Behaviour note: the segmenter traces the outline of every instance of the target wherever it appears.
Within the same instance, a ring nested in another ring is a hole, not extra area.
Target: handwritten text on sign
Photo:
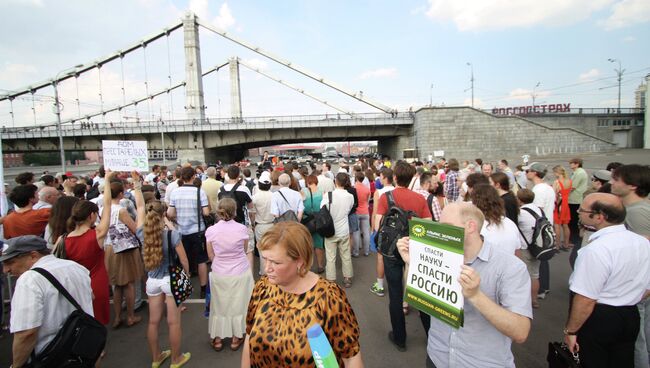
[[[113,171],[145,171],[149,170],[148,160],[147,141],[110,141],[102,140],[104,167]]]

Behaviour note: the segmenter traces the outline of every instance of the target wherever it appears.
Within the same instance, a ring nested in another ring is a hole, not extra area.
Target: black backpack
[[[533,229],[532,243],[529,243],[520,228],[519,230],[523,238],[526,243],[531,254],[537,259],[541,261],[548,261],[556,254],[555,243],[556,235],[553,226],[547,218],[542,209],[542,216],[540,216],[533,210],[529,208],[520,208],[533,216],[535,220],[535,225]]]
[[[392,258],[401,258],[397,252],[396,244],[399,239],[409,234],[408,222],[409,218],[415,215],[412,211],[406,211],[400,208],[396,205],[391,191],[387,191],[385,194],[387,198],[388,206],[388,212],[382,218],[376,237],[377,250],[385,257]]]
[[[42,275],[76,308],[68,317],[54,338],[37,356],[32,352],[32,360],[29,367],[44,368],[51,368],[60,367],[71,368],[94,367],[105,346],[107,335],[106,327],[84,311],[77,302],[59,282],[55,277],[46,270],[41,268],[32,269]]]
[[[220,191],[218,195],[218,199],[220,200],[224,198],[230,198],[236,201],[237,201],[236,194],[237,189],[240,185],[240,183],[239,182],[234,185],[232,189],[228,191],[226,190],[225,189],[225,185],[220,188]]]
[[[245,186],[250,190],[251,194],[252,195],[254,188],[256,184],[255,185],[254,179],[244,179],[245,183]]]

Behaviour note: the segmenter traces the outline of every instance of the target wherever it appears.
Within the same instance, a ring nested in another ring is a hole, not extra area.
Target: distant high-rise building
[[[650,81],[650,75],[645,76],[645,81],[641,83],[638,87],[635,92],[635,107],[638,108],[646,108],[646,96],[648,89],[648,85]]]

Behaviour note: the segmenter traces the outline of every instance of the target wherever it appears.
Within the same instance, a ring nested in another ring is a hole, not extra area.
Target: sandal
[[[218,352],[222,350],[223,350],[223,339],[222,341],[219,337],[215,337],[212,341],[211,345],[214,350]]]
[[[151,367],[154,368],[159,368],[171,355],[171,351],[169,350],[164,350],[166,351],[162,351],[159,357],[159,360],[157,361],[152,362]]]
[[[122,322],[121,318],[116,318],[113,323],[112,325],[112,329],[117,329],[121,326]]]
[[[191,353],[189,352],[187,352],[182,355],[182,358],[180,362],[175,364],[173,362],[170,366],[170,368],[179,368],[186,364],[190,359],[191,357]]]
[[[243,343],[244,342],[244,338],[239,338],[233,337],[231,343],[230,347],[232,351],[237,351]],[[237,341],[234,340],[237,339]]]
[[[131,319],[127,319],[127,327],[131,327],[137,324],[142,321],[142,317],[138,316],[135,316]]]

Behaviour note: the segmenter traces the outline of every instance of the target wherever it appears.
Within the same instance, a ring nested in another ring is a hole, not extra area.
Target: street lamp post
[[[618,88],[618,97],[617,112],[620,113],[621,103],[621,88],[622,76],[625,71],[626,70],[621,68],[621,62],[619,59],[615,59],[609,58],[608,61],[613,63],[616,62],[618,63],[618,69],[614,69],[617,74]]]
[[[535,107],[535,102],[536,96],[535,89],[540,86],[541,82],[537,82],[537,83],[533,89],[531,96],[532,98],[532,100],[533,112]]]
[[[474,107],[474,79],[473,68],[473,64],[469,62],[465,63],[471,68],[471,76],[470,80],[471,84],[470,90],[471,88],[471,105],[473,109]]]
[[[62,173],[66,172],[65,154],[64,150],[63,141],[61,121],[61,110],[59,98],[58,93],[58,88],[59,76],[64,73],[69,74],[76,71],[79,68],[83,66],[83,63],[70,68],[65,69],[56,74],[55,78],[53,82],[54,91],[55,109],[56,109],[55,113],[57,117],[57,126],[59,141],[59,146],[61,163]]]

